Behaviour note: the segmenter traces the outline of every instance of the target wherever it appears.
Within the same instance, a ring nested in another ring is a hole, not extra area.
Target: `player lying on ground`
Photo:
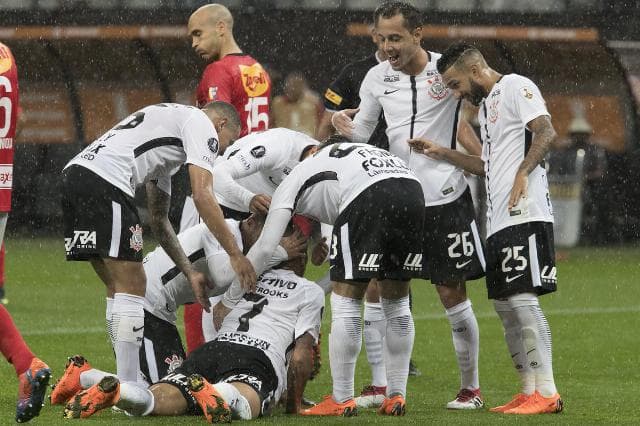
[[[102,409],[115,405],[133,415],[175,415],[203,413],[209,422],[225,422],[232,418],[248,420],[269,413],[287,387],[287,411],[295,413],[300,410],[302,393],[313,367],[309,353],[317,340],[324,303],[324,292],[314,283],[301,277],[304,273],[306,256],[281,264],[279,269],[270,270],[260,276],[254,293],[246,294],[225,319],[215,340],[207,343],[190,354],[181,366],[148,389],[121,382],[114,376],[106,376],[93,386],[77,395],[65,407],[65,417],[88,417]],[[287,386],[287,366],[289,362],[289,382]]]
[[[186,276],[177,268],[163,249],[160,246],[146,256],[143,264],[147,280],[147,288],[145,296],[145,320],[143,334],[144,339],[140,352],[140,373],[138,382],[145,387],[170,373],[181,364],[185,357],[184,351],[176,325],[176,312],[179,306],[195,302],[196,298]],[[200,224],[177,235],[180,243],[197,271],[206,275],[208,280],[216,284],[208,290],[210,295],[221,294],[230,284],[235,275],[230,264],[229,256],[221,245],[208,230],[205,224]],[[56,385],[51,395],[51,404],[64,404],[79,391],[92,385],[109,373],[93,369],[83,357],[75,356],[70,358],[64,375]],[[237,245],[247,252],[257,239],[263,227],[265,218],[263,215],[253,215],[241,222],[230,219],[225,221],[236,240]],[[297,233],[282,239],[282,246],[278,246],[270,263],[273,267],[284,260],[305,256],[306,240]]]

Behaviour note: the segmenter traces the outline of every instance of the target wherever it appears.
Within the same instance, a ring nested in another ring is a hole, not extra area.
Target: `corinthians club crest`
[[[130,238],[130,248],[137,252],[143,249],[143,235],[142,237],[143,230],[141,226],[137,223],[134,228],[132,225],[129,229],[132,234]]]
[[[448,93],[448,87],[443,83],[440,75],[435,75],[435,76],[427,80],[429,87],[428,92],[431,97],[436,100],[440,100],[446,97]]]

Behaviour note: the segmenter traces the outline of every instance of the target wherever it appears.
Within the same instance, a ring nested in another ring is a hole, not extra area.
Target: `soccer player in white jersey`
[[[279,268],[265,272],[260,276],[254,293],[245,295],[225,319],[216,338],[190,353],[182,365],[147,390],[118,381],[114,376],[108,376],[78,396],[79,402],[67,410],[68,417],[87,417],[102,409],[115,405],[133,415],[161,415],[204,414],[208,422],[227,422],[233,419],[251,420],[261,415],[268,415],[287,388],[287,412],[297,413],[301,405],[302,392],[313,368],[309,353],[318,337],[324,303],[324,292],[314,283],[303,278],[306,255],[282,264]]]
[[[403,159],[420,180],[425,198],[424,212],[425,222],[423,241],[423,279],[429,279],[434,284],[447,315],[452,331],[452,338],[460,373],[460,388],[455,399],[447,403],[448,409],[476,409],[483,406],[478,375],[479,329],[472,305],[466,294],[466,281],[483,277],[485,266],[483,247],[476,223],[474,209],[468,184],[461,169],[453,165],[413,153],[406,140],[416,137],[425,137],[441,145],[455,149],[458,141],[470,152],[480,153],[480,145],[473,130],[465,120],[459,120],[463,105],[444,84],[435,64],[440,54],[421,48],[422,28],[422,17],[415,7],[403,2],[385,2],[374,11],[374,21],[376,33],[389,59],[370,69],[361,85],[359,109],[345,110],[333,114],[333,123],[338,131],[355,142],[366,142],[376,126],[380,112],[384,111],[389,141],[389,151]]]
[[[276,128],[262,132],[250,134],[236,141],[233,146],[217,159],[214,169],[214,194],[226,218],[241,220],[249,216],[252,212],[267,213],[271,198],[276,188],[285,176],[298,164],[309,149],[318,144],[316,140],[300,132],[282,128]],[[202,308],[196,304],[185,307],[185,326],[187,347],[188,351],[194,350],[207,340],[207,326],[211,318],[202,312]],[[189,196],[183,209],[180,227],[181,231],[200,222],[200,218]]]
[[[478,114],[483,142],[482,157],[472,156],[449,150],[424,139],[417,139],[410,142],[413,147],[429,156],[456,164],[472,173],[485,176],[487,199],[487,286],[489,298],[494,300],[495,309],[503,323],[506,343],[522,383],[522,391],[506,404],[490,410],[511,414],[536,414],[561,412],[563,404],[554,382],[550,328],[538,302],[538,296],[555,291],[557,287],[553,231],[553,215],[549,195],[544,159],[556,135],[544,100],[538,87],[528,78],[515,74],[502,75],[488,66],[482,54],[471,45],[460,43],[449,47],[437,63],[447,85],[456,95],[480,106]]]
[[[265,261],[279,240],[293,214],[299,214],[334,227],[330,247],[330,271],[333,288],[331,296],[332,325],[329,340],[329,350],[334,392],[319,404],[301,413],[307,415],[349,416],[357,414],[354,392],[355,365],[362,342],[361,305],[369,280],[376,277],[380,282],[382,305],[387,321],[386,357],[387,361],[387,396],[379,411],[383,415],[403,415],[405,411],[406,382],[414,335],[413,321],[409,308],[409,280],[420,273],[421,245],[424,201],[419,181],[402,160],[387,151],[364,144],[349,143],[344,137],[336,135],[311,150],[312,154],[291,171],[274,193],[264,229],[259,239],[247,255],[258,272],[265,269]],[[245,290],[235,281],[214,309],[214,318],[222,315],[241,298]]]
[[[145,274],[142,265],[143,232],[134,199],[136,188],[145,184],[152,228],[161,245],[188,279],[199,302],[206,306],[209,300],[205,297],[206,277],[194,269],[181,247],[167,216],[170,202],[170,178],[182,164],[187,164],[197,206],[207,226],[229,254],[233,268],[242,281],[255,282],[255,272],[239,248],[226,225],[212,192],[213,162],[239,134],[240,124],[237,113],[231,105],[221,102],[213,102],[201,109],[177,104],[159,104],[146,107],[126,118],[74,157],[65,167],[62,174],[62,202],[66,255],[68,260],[90,261],[97,274],[107,287],[107,325],[116,357],[118,377],[125,381],[136,381],[139,368],[138,353],[142,340],[144,317]]]

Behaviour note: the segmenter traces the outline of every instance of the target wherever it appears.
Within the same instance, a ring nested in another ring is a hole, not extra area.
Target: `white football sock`
[[[220,382],[213,385],[228,405],[232,412],[233,419],[248,420],[252,420],[252,414],[250,405],[248,401],[240,392],[236,387],[228,383]]]
[[[133,383],[120,383],[120,398],[116,405],[117,408],[124,410],[129,414],[135,416],[147,416],[153,411],[154,405],[154,397],[151,391],[147,387]]]
[[[509,298],[510,303],[517,315],[522,328],[522,338],[527,355],[529,366],[533,369],[535,376],[535,388],[542,396],[547,397],[554,395],[557,391],[553,377],[552,358],[551,333],[547,320],[539,306],[536,294],[524,293]]]
[[[112,317],[113,313],[113,305],[114,299],[107,296],[106,301],[106,311],[105,315],[107,330],[111,343],[112,348],[114,347],[114,343],[113,336],[114,335],[113,328],[113,321]]]
[[[383,312],[381,303],[364,302],[364,340],[367,357],[371,369],[372,377],[371,385],[379,387],[384,387],[387,385],[385,365],[384,360],[384,338],[386,331],[386,319]]]
[[[333,385],[333,396],[336,401],[342,403],[354,397],[354,379],[356,362],[361,348],[362,339],[361,300],[345,297],[331,293],[331,308],[332,316],[331,331],[329,337],[329,354]]]
[[[479,349],[479,330],[477,321],[473,311],[471,301],[467,299],[463,302],[445,310],[452,329],[452,337],[460,373],[461,385],[461,389],[479,389],[478,359]]]
[[[387,322],[387,328],[385,338],[385,352],[384,356],[385,360],[387,379],[387,396],[398,394],[406,397],[406,388],[410,359],[412,351],[415,334],[414,322],[409,307],[409,296],[398,299],[389,299],[381,298],[382,306]]]
[[[80,373],[80,383],[82,388],[86,389],[96,384],[106,376],[115,376],[114,374],[93,368],[89,369]]]
[[[522,393],[529,395],[533,394],[535,390],[535,375],[527,360],[526,353],[522,339],[521,326],[516,314],[509,301],[494,300],[494,307],[503,324],[505,340],[515,368],[519,375],[522,387]]]
[[[114,298],[113,309],[113,316],[114,348],[116,355],[117,375],[121,383],[137,381],[140,368],[139,357],[139,351],[143,340],[144,320],[144,299],[143,297],[122,293],[116,293]]]

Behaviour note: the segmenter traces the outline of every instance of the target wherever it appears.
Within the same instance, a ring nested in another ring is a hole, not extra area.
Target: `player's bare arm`
[[[461,107],[461,118],[459,121],[457,129],[457,140],[470,155],[481,156],[482,147],[481,143],[475,131],[469,122],[470,118],[477,115],[477,108],[468,102],[463,100]]]
[[[256,274],[252,265],[242,253],[235,241],[224,220],[223,214],[213,194],[212,188],[213,184],[213,178],[210,172],[197,166],[189,164],[189,173],[194,203],[201,217],[209,229],[229,255],[231,264],[239,279],[242,285],[248,287],[255,285],[256,279]]]
[[[508,206],[509,210],[517,204],[522,197],[527,198],[528,176],[543,160],[547,154],[551,145],[556,138],[557,134],[548,115],[542,115],[530,121],[527,126],[533,134],[532,142],[529,151],[520,165],[515,177],[513,186],[510,194]]]
[[[152,230],[158,239],[161,246],[177,266],[185,275],[193,287],[197,299],[207,310],[209,305],[208,298],[206,294],[206,288],[212,285],[208,281],[205,275],[200,272],[196,271],[184,252],[180,244],[177,236],[168,218],[168,214],[170,203],[170,196],[166,193],[158,188],[157,182],[152,181],[146,184],[146,189]]]
[[[313,368],[313,363],[315,355],[314,348],[314,339],[309,333],[305,333],[296,340],[294,350],[289,364],[287,382],[286,413],[293,414],[298,414],[302,408],[302,397],[307,381],[310,379]]]
[[[415,138],[407,141],[414,151],[421,153],[429,157],[437,160],[446,161],[472,174],[484,176],[484,163],[479,156],[467,154],[444,147],[424,138]]]

